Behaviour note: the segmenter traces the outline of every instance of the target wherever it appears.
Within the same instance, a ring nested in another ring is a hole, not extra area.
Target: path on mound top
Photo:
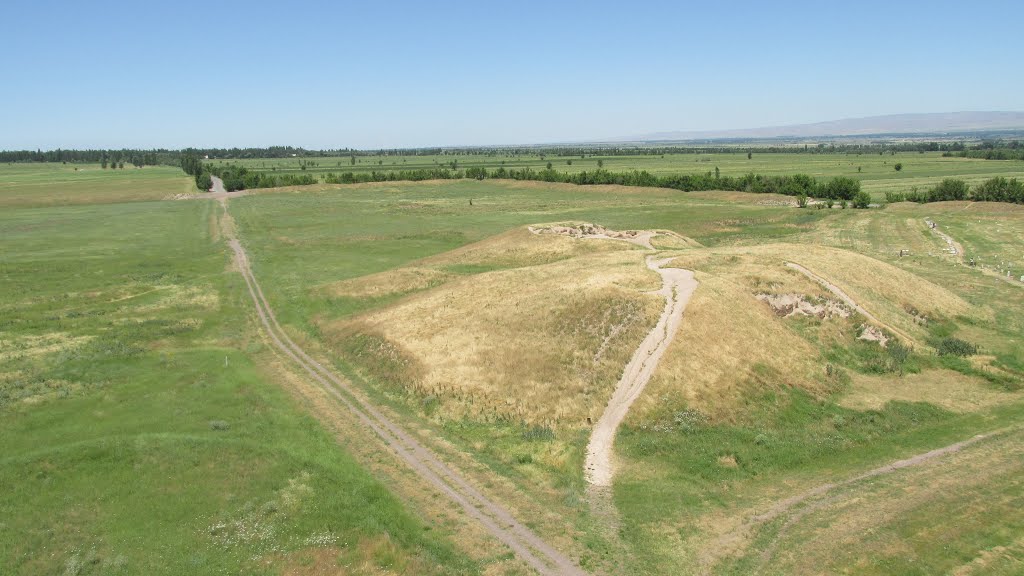
[[[682,323],[683,312],[698,284],[692,271],[675,268],[666,268],[673,258],[656,259],[654,255],[648,255],[646,259],[647,267],[662,276],[662,288],[655,292],[665,297],[665,307],[657,323],[641,343],[626,366],[605,409],[590,435],[585,462],[585,477],[592,486],[602,488],[610,486],[614,472],[612,457],[615,435],[631,406],[641,394]],[[615,232],[591,225],[584,225],[576,228],[558,226],[545,229],[529,227],[534,234],[553,233],[588,239],[605,239],[626,241],[654,251],[650,240],[660,233],[655,231]]]
[[[658,322],[641,343],[626,366],[609,402],[593,430],[588,445],[585,466],[585,478],[594,486],[610,486],[614,472],[612,452],[616,432],[631,406],[640,395],[653,374],[661,358],[673,340],[682,322],[683,312],[698,284],[691,270],[664,267],[673,259],[657,259],[652,254],[646,258],[647,267],[662,276],[662,288],[656,293],[664,296],[666,303]]]
[[[507,509],[481,492],[452,467],[364,398],[343,378],[311,357],[291,339],[279,324],[253,273],[246,253],[234,232],[234,226],[225,226],[227,240],[234,254],[234,263],[244,279],[261,324],[275,347],[309,374],[309,376],[358,417],[361,422],[376,433],[379,438],[422,479],[477,521],[492,535],[505,544],[520,558],[540,574],[551,575],[581,575],[586,574],[569,557],[556,549],[511,515]],[[227,197],[217,197],[224,206],[227,219]],[[223,188],[219,180],[214,177],[214,189]]]

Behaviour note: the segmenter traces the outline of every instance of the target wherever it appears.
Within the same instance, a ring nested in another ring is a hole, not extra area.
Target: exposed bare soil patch
[[[760,293],[755,296],[760,300],[766,302],[780,317],[805,316],[812,316],[824,319],[835,317],[846,318],[850,316],[850,309],[837,301],[829,299],[814,301],[802,294],[793,293],[779,294]]]

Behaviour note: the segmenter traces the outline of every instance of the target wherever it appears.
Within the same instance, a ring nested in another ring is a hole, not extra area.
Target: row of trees
[[[434,179],[502,179],[525,180],[584,185],[614,185],[669,188],[684,191],[725,190],[813,197],[852,201],[868,197],[861,189],[859,181],[842,176],[821,182],[808,175],[769,176],[751,173],[740,177],[723,176],[710,172],[700,174],[657,176],[645,171],[613,172],[601,169],[574,173],[560,172],[550,168],[541,170],[473,167],[463,170],[439,167],[431,169],[330,173],[324,175],[324,182],[332,184],[343,184],[394,181],[418,181]],[[214,173],[223,178],[228,190],[247,188],[271,187],[317,183],[315,176],[288,174],[278,176],[257,172],[250,172],[246,168],[234,165],[227,165],[215,169]]]
[[[1024,160],[1024,149],[1018,148],[988,148],[984,149],[979,149],[965,150],[957,152],[946,152],[942,156],[949,157],[976,158],[990,160]]]
[[[145,150],[121,149],[107,149],[67,150],[57,149],[48,151],[36,150],[0,151],[0,162],[36,162],[89,163],[129,163],[138,167],[158,165],[177,165],[180,152],[163,149]]]
[[[713,145],[696,145],[691,143],[665,144],[542,146],[433,148],[359,150],[347,148],[315,150],[286,146],[277,146],[262,148],[229,148],[187,149],[182,152],[219,159],[302,158],[349,157],[353,165],[355,157],[368,156],[474,156],[507,157],[529,156],[554,157],[623,156],[683,154],[729,154],[738,152],[761,153],[864,154],[937,151],[956,152],[966,150],[965,142],[923,142],[824,144],[808,145],[768,145],[742,141],[724,142]]]
[[[852,154],[941,151],[951,156],[1003,159],[1020,159],[1019,153],[1024,152],[1024,143],[1018,140],[990,139],[971,145],[960,142],[843,143],[794,145],[788,144],[774,145],[740,141],[701,145],[691,143],[663,144],[486,147],[357,150],[349,148],[314,150],[289,146],[236,148],[139,149],[36,150],[0,151],[0,162],[99,162],[103,159],[128,162],[137,166],[178,164],[182,156],[190,155],[202,158],[235,159],[309,157],[348,157],[353,165],[358,156],[488,156],[497,157],[534,156],[570,157],[687,154],[710,154],[743,152],[758,153],[777,153]]]
[[[212,165],[205,168],[214,175],[222,179],[226,191],[261,188],[271,188],[287,186],[317,184],[318,180],[315,176],[308,174],[279,174],[251,171],[244,167],[231,164],[222,166]]]
[[[204,191],[208,191],[212,186],[212,180],[209,167],[204,164],[197,152],[187,151],[180,156],[179,165],[185,173],[194,177],[197,189]]]
[[[1002,177],[995,177],[973,188],[963,180],[952,178],[945,179],[935,186],[927,190],[921,191],[915,190],[905,193],[898,193],[886,192],[886,202],[900,202],[905,201],[921,203],[964,200],[1002,202],[1024,204],[1024,182],[1020,182],[1015,178],[1008,180]]]

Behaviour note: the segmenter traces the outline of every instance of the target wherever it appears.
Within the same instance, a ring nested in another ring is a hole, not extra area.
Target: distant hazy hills
[[[672,141],[685,140],[781,138],[787,137],[806,138],[837,136],[854,136],[896,134],[933,134],[1015,129],[1024,129],[1024,112],[997,111],[993,112],[967,112],[902,114],[854,118],[808,124],[742,129],[699,131],[682,131],[660,132],[612,139],[616,141]]]

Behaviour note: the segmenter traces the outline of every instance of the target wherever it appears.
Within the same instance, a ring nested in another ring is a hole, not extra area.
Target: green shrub
[[[864,191],[858,191],[855,195],[852,202],[853,207],[859,209],[864,209],[868,208],[871,202],[870,194]]]
[[[977,354],[977,347],[969,342],[953,337],[948,337],[941,340],[936,348],[940,356],[954,356],[963,357]]]

